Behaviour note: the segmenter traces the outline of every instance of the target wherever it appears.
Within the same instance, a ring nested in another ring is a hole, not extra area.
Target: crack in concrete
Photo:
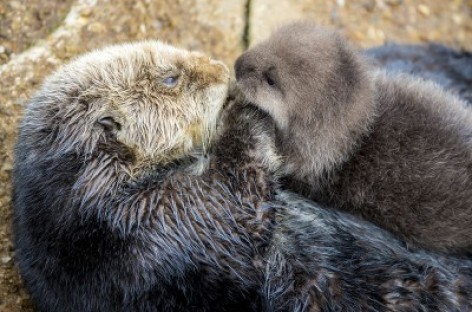
[[[244,24],[242,41],[244,50],[248,49],[248,48],[250,44],[250,22],[251,8],[252,0],[246,0],[244,14]]]

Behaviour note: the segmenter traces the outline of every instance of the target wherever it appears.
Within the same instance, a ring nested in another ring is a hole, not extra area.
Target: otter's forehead
[[[305,58],[321,57],[326,58],[333,57],[342,41],[340,37],[336,32],[318,25],[310,23],[294,23],[281,28],[270,37],[265,43],[268,50],[282,58],[286,59],[290,59],[294,57]]]
[[[54,89],[54,85],[58,85],[62,88],[67,85],[72,87],[77,86],[84,88],[92,87],[97,89],[121,91],[125,91],[140,83],[150,82],[154,79],[159,79],[168,75],[178,75],[183,72],[190,77],[197,72],[201,72],[203,68],[213,62],[210,57],[198,52],[189,51],[171,46],[158,41],[146,41],[135,43],[116,45],[88,53],[76,59],[69,64],[61,68],[46,82],[49,90]],[[220,83],[215,77],[228,76],[220,73],[213,75],[208,75],[208,83]]]
[[[280,28],[267,39],[257,44],[243,54],[244,60],[240,61],[249,64],[249,69],[261,70],[265,71],[273,69],[277,71],[278,75],[282,75],[286,74],[295,75],[291,78],[299,78],[303,79],[319,71],[328,71],[333,70],[341,52],[345,49],[346,44],[340,35],[332,30],[309,22],[302,22],[285,25]]]
[[[143,67],[153,68],[157,71],[165,71],[177,66],[183,66],[191,64],[192,60],[197,57],[205,57],[197,52],[193,52],[171,46],[158,41],[145,41],[141,42],[110,46],[104,49],[89,53],[77,59],[71,66],[75,69],[84,65],[95,65],[97,70],[132,70],[136,74],[143,70]]]

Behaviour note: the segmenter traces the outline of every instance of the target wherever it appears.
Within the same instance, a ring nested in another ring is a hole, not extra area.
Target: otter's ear
[[[121,128],[121,124],[115,120],[112,116],[106,116],[108,115],[100,117],[97,121],[97,125],[98,124],[103,127],[105,131],[112,132],[119,131]]]

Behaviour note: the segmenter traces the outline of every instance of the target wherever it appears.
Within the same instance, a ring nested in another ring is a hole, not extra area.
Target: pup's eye
[[[175,75],[174,76],[170,76],[163,79],[162,82],[165,86],[170,87],[175,87],[177,84],[179,76]]]
[[[277,83],[276,82],[272,77],[270,74],[266,73],[265,72],[264,77],[266,81],[269,86],[273,86]]]

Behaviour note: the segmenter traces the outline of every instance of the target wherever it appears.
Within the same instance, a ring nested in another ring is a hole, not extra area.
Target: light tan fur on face
[[[60,138],[60,146],[66,146],[70,148],[86,146],[86,151],[93,152],[100,137],[104,135],[111,135],[120,143],[132,150],[138,163],[155,163],[164,164],[175,159],[189,154],[196,149],[206,150],[215,133],[217,120],[226,97],[229,80],[229,71],[225,65],[197,52],[191,52],[172,47],[157,41],[149,41],[115,46],[84,55],[60,70],[47,81],[41,92],[47,94],[51,98],[59,98],[61,101],[51,102],[51,112],[62,128],[67,128],[68,136]],[[111,119],[118,127],[106,130],[99,124],[102,118]],[[169,77],[178,77],[175,86],[165,84],[163,80]],[[65,107],[57,108],[58,102]]]

